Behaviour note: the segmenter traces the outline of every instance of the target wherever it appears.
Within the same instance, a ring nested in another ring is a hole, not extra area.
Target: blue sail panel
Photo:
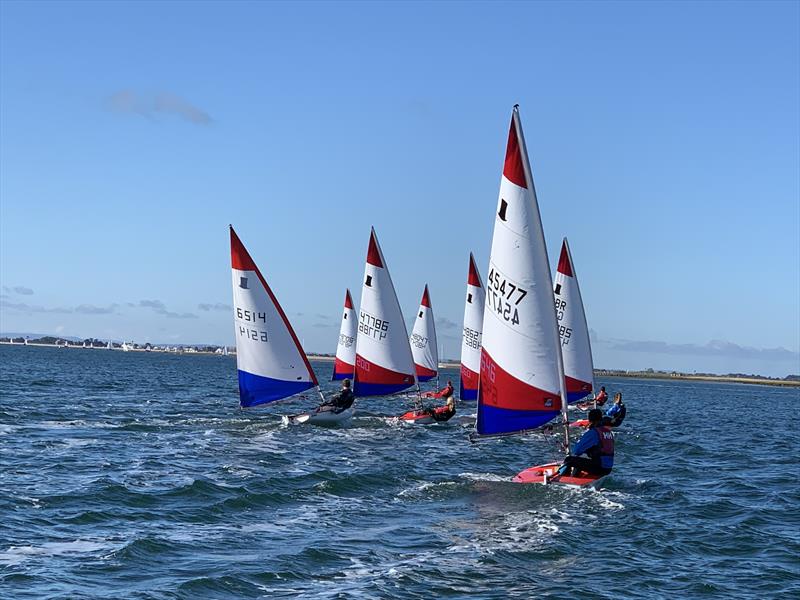
[[[238,370],[240,401],[240,407],[250,407],[277,401],[305,391],[315,386],[314,382],[301,380],[297,381],[286,381],[252,374],[242,370]]]
[[[479,403],[477,413],[476,430],[479,435],[496,435],[517,432],[537,428],[547,423],[559,415],[559,411],[529,411],[505,409]]]

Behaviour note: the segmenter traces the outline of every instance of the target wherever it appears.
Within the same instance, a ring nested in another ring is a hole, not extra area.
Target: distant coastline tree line
[[[777,381],[800,382],[800,375],[792,374],[782,378],[778,377],[771,377],[750,373],[729,373],[724,375],[700,372],[686,373],[675,371],[649,369],[635,371],[610,369],[595,369],[595,374],[601,376],[641,377],[646,378],[677,378],[686,377],[709,378],[754,379]],[[43,336],[43,337],[27,340],[31,344],[54,345],[65,345],[80,347],[106,348],[108,342],[94,338],[87,338],[83,340],[71,341],[54,336]],[[191,349],[196,352],[215,353],[220,346],[212,345],[181,345],[177,348]],[[136,350],[150,350],[164,347],[148,342],[144,344],[132,343],[127,345]],[[0,342],[18,344],[25,344],[25,337],[0,337]],[[123,344],[112,342],[112,348],[121,348]],[[322,357],[332,357],[332,354],[323,353],[315,355]]]

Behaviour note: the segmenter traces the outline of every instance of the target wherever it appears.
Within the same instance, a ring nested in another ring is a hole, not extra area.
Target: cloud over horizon
[[[140,300],[138,306],[142,308],[150,308],[157,314],[170,318],[177,319],[195,319],[199,317],[195,314],[186,312],[182,313],[173,312],[168,310],[163,302],[159,300]]]
[[[82,304],[75,307],[75,313],[96,315],[97,314],[110,314],[114,313],[119,304],[114,303],[106,307],[100,307],[89,304]]]
[[[457,328],[459,327],[459,324],[445,317],[437,317],[435,320],[435,324],[437,328],[447,330]]]
[[[139,94],[129,88],[115,93],[107,99],[107,104],[110,110],[122,114],[138,115],[155,122],[157,115],[169,115],[178,116],[196,125],[208,125],[213,121],[208,113],[176,95],[168,92],[161,92],[151,95]]]
[[[198,303],[198,309],[202,311],[228,311],[232,310],[232,306],[224,303]]]
[[[0,299],[0,308],[13,310],[28,313],[71,313],[74,311],[70,308],[56,307],[46,307],[39,305],[35,305],[24,303],[18,303],[10,302],[6,298]]]
[[[105,307],[100,307],[89,304],[82,304],[75,307],[47,307],[40,305],[10,302],[5,298],[0,298],[0,308],[31,314],[32,313],[44,313],[71,314],[75,313],[87,315],[112,314],[119,305],[115,303]]]
[[[34,293],[33,289],[23,286],[14,286],[16,287],[3,286],[3,290],[7,292],[14,293],[20,295],[33,295]]]
[[[781,347],[773,348],[758,348],[743,346],[723,340],[711,340],[706,345],[690,344],[673,344],[661,341],[604,340],[600,342],[606,344],[612,350],[672,355],[714,356],[719,357],[775,361],[800,361],[800,354]]]

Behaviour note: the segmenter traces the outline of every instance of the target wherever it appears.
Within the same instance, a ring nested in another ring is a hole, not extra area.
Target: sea
[[[476,403],[462,402],[450,423],[426,427],[397,424],[391,417],[411,407],[411,396],[359,400],[355,419],[344,429],[282,425],[280,417],[316,404],[315,394],[265,409],[239,410],[235,357],[5,346],[0,348],[0,598],[133,598],[142,599],[261,598],[800,598],[800,488],[798,412],[800,389],[737,384],[608,378],[597,381],[611,393],[623,392],[629,413],[616,435],[616,469],[599,491],[512,484],[512,475],[529,466],[561,458],[560,437],[545,432],[470,443]],[[325,393],[332,391],[331,362],[313,362]],[[456,370],[445,370],[441,377],[458,383]]]

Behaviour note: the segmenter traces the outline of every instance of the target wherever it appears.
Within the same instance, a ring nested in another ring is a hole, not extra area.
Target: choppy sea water
[[[558,457],[557,440],[540,434],[470,444],[466,438],[474,422],[475,403],[464,403],[451,423],[429,427],[398,426],[385,417],[402,412],[409,404],[399,399],[360,400],[356,419],[345,429],[282,426],[277,416],[315,403],[313,398],[264,410],[238,410],[235,358],[0,346],[0,598],[426,598],[435,597],[527,598],[800,597],[800,509],[798,427],[799,390],[743,385],[623,379],[600,380],[611,393],[622,389],[628,406],[628,419],[617,435],[617,467],[602,490],[570,490],[513,484],[509,480],[519,469]],[[331,363],[313,363],[322,382],[330,376]]]

